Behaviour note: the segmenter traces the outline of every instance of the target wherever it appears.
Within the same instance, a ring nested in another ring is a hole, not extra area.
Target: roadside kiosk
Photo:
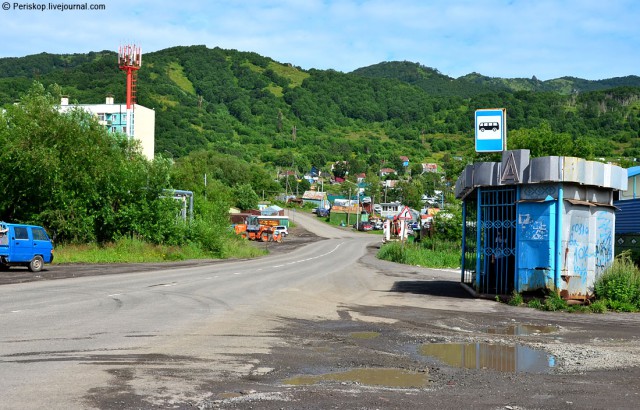
[[[571,157],[554,156],[530,158],[529,150],[502,151],[502,162],[482,162],[467,166],[457,180],[455,188],[456,197],[463,200],[463,247],[461,280],[474,294],[490,296],[545,289],[557,292],[565,299],[585,300],[591,296],[596,278],[611,264],[614,256],[615,218],[614,191],[627,189],[626,170],[618,166]]]

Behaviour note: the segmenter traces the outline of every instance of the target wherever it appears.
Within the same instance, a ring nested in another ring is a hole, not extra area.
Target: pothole
[[[546,353],[518,344],[510,346],[506,345],[497,345],[485,343],[436,343],[422,345],[419,350],[421,355],[435,357],[449,366],[470,369],[489,369],[503,372],[530,373],[549,373],[555,366],[555,357]]]
[[[301,385],[310,385],[325,382],[331,382],[354,383],[372,386],[380,386],[392,388],[422,388],[429,385],[429,376],[427,372],[414,372],[400,369],[388,368],[362,368],[342,372],[322,374],[320,375],[304,375],[298,376],[285,380],[283,384],[300,386]]]
[[[491,334],[503,335],[524,336],[540,334],[547,334],[551,333],[558,332],[559,328],[557,326],[547,325],[514,324],[505,327],[495,328],[490,328],[486,330],[486,333]]]
[[[350,332],[350,337],[354,339],[363,339],[367,340],[374,339],[380,336],[380,332],[352,332],[351,334]]]

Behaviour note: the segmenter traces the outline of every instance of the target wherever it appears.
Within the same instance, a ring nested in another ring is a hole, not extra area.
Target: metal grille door
[[[480,245],[480,251],[479,271],[476,277],[477,282],[476,286],[479,292],[485,294],[509,294],[513,291],[515,275],[516,190],[515,187],[480,190],[480,232],[478,233]]]
[[[476,273],[477,247],[477,202],[474,200],[465,200],[463,211],[463,252],[462,283],[472,286]]]

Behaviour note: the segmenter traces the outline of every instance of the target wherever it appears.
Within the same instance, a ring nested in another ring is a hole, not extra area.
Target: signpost
[[[476,152],[500,152],[506,150],[506,109],[502,108],[496,108],[494,109],[480,109],[475,111],[475,142]]]

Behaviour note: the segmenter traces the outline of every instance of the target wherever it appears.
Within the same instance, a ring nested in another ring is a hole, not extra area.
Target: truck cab
[[[12,266],[26,266],[30,271],[35,272],[41,271],[45,263],[51,263],[53,260],[53,244],[43,227],[32,225],[16,224],[0,222],[0,269],[5,270]]]

